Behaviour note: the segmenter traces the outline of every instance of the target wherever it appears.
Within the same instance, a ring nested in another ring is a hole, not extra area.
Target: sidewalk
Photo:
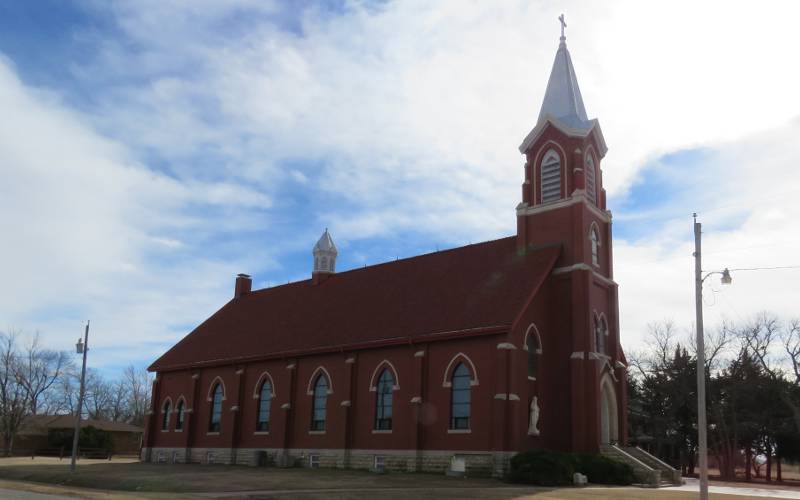
[[[796,499],[800,499],[800,490],[794,489],[782,489],[762,488],[746,486],[720,486],[711,484],[709,487],[709,493],[737,495],[742,495],[773,498]],[[670,487],[660,488],[660,490],[671,491],[694,491],[699,492],[699,480],[695,478],[684,478],[685,482],[683,486]]]

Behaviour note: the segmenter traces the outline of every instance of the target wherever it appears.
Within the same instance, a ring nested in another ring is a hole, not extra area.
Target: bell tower
[[[522,200],[517,207],[517,228],[518,248],[522,251],[529,246],[560,242],[564,245],[559,266],[585,264],[607,276],[611,276],[611,261],[604,254],[610,250],[610,233],[606,227],[612,218],[606,208],[606,198],[602,180],[601,162],[608,150],[598,120],[588,118],[564,32],[566,26],[563,15],[558,19],[562,22],[560,40],[536,124],[518,148],[525,158]]]
[[[534,247],[557,244],[561,246],[561,253],[552,272],[551,280],[556,310],[561,311],[555,333],[559,340],[559,362],[569,366],[566,376],[570,378],[571,450],[597,452],[601,446],[624,438],[607,429],[625,429],[625,362],[619,342],[617,283],[613,282],[611,214],[607,209],[601,167],[607,148],[598,119],[588,118],[564,32],[566,25],[562,14],[560,39],[536,124],[518,148],[525,158],[521,201],[517,207],[517,249],[521,254]]]

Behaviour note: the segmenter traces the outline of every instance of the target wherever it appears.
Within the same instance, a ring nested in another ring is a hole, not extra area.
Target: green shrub
[[[510,469],[507,479],[511,482],[533,484],[545,486],[559,486],[573,484],[573,474],[576,470],[577,460],[575,455],[541,450],[516,454],[511,460]]]
[[[97,449],[109,453],[113,452],[114,448],[113,438],[109,432],[98,429],[92,426],[88,426],[80,428],[79,441],[80,449]],[[71,451],[74,431],[71,429],[50,429],[48,433],[48,445],[54,448],[62,448]]]
[[[578,457],[579,464],[577,470],[587,476],[588,482],[598,484],[628,485],[634,482],[633,470],[629,465],[598,454],[583,454]]]
[[[509,482],[532,484],[544,486],[561,486],[573,484],[573,473],[579,472],[585,475],[590,483],[627,485],[632,484],[634,480],[633,471],[629,465],[611,459],[601,455],[565,453],[541,450],[518,453],[511,459],[510,468],[507,478]]]

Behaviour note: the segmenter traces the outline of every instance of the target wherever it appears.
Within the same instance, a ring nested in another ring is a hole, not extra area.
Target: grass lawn
[[[564,499],[607,499],[676,500],[696,498],[696,493],[630,488],[572,488],[550,489],[509,485],[493,479],[449,478],[442,475],[401,473],[379,475],[363,471],[320,469],[316,470],[300,469],[254,468],[241,466],[144,464],[132,461],[81,460],[76,475],[69,474],[69,461],[50,458],[0,458],[0,488],[56,493],[83,498],[116,500],[166,498],[194,499],[198,498],[261,499],[290,498],[296,500],[350,499],[415,500],[426,498],[459,499],[531,499],[535,500]],[[748,498],[730,495],[711,495],[718,500],[734,500]]]

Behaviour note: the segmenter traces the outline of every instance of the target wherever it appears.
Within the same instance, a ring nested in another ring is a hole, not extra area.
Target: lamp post
[[[698,408],[698,444],[700,487],[700,500],[708,500],[708,473],[707,450],[707,424],[705,386],[705,358],[702,301],[702,286],[705,279],[714,274],[722,274],[721,283],[725,285],[731,285],[732,279],[729,271],[726,267],[723,271],[712,271],[703,276],[701,261],[701,223],[697,222],[697,213],[693,214],[694,222],[695,250],[694,254],[695,262],[695,280],[697,351],[697,386]]]
[[[70,472],[75,473],[77,454],[79,440],[80,424],[85,388],[85,380],[88,345],[89,321],[87,320],[83,342],[80,338],[76,344],[76,353],[83,355],[79,395],[73,439],[73,443],[70,467]]]

